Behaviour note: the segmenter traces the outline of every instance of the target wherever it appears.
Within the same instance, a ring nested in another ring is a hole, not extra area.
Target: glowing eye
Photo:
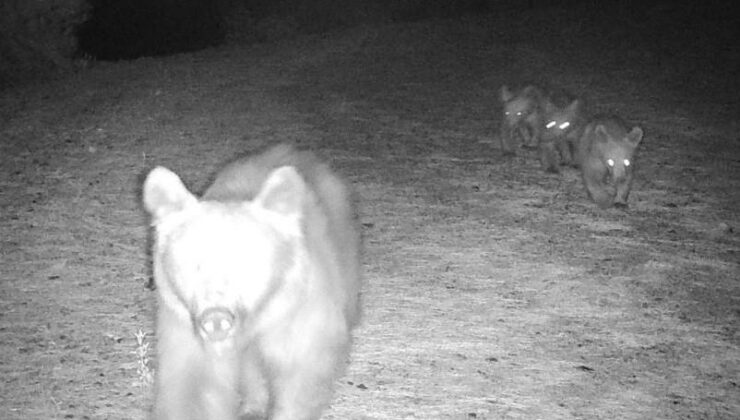
[[[631,163],[630,163],[629,159],[624,159],[623,164],[624,162],[624,166],[630,166]]]
[[[521,116],[522,114],[522,112],[520,111],[519,112],[518,111],[516,115],[518,116]]]
[[[508,116],[511,114],[509,111],[505,111],[505,115]]]
[[[551,121],[546,124],[546,128],[551,128],[557,124],[555,121]]]
[[[614,165],[615,164],[613,159],[608,159],[607,162],[608,166],[613,167]]]
[[[563,123],[558,127],[561,129],[565,129],[570,126],[570,122],[567,122],[567,121]]]

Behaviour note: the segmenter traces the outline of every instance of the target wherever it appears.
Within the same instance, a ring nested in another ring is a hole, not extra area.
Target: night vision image
[[[0,0],[0,419],[153,420],[731,420],[740,419],[740,60],[737,8],[722,1],[469,0]]]

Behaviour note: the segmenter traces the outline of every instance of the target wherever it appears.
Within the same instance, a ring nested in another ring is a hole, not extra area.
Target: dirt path
[[[354,183],[361,197],[366,244],[365,321],[358,331],[352,362],[326,419],[732,419],[740,417],[739,250],[740,147],[735,126],[704,97],[689,103],[673,83],[680,75],[655,77],[657,64],[629,65],[616,50],[592,67],[593,53],[546,35],[534,40],[529,32],[494,24],[492,18],[421,22],[402,26],[366,27],[335,34],[247,48],[228,47],[179,56],[100,65],[73,78],[5,95],[1,103],[0,159],[0,245],[2,252],[0,299],[0,418],[145,419],[151,393],[137,370],[135,331],[153,332],[154,294],[143,287],[148,279],[146,221],[138,203],[142,175],[155,164],[171,167],[197,192],[220,165],[237,154],[284,140],[320,151]],[[561,177],[542,174],[533,155],[502,158],[493,136],[497,125],[496,92],[501,83],[542,81],[581,94],[599,111],[618,112],[647,131],[629,212],[600,211],[587,201],[576,172],[567,171]]]

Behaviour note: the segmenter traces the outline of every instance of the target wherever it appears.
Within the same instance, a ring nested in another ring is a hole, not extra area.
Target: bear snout
[[[221,307],[213,307],[203,311],[197,319],[197,323],[200,334],[204,340],[215,342],[224,340],[232,335],[235,328],[235,323],[236,317],[229,309]]]

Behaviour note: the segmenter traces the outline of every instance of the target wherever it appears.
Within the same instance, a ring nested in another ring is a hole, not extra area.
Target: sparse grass
[[[157,339],[141,332],[153,330],[155,295],[143,287],[149,275],[146,219],[139,205],[142,175],[154,165],[165,165],[181,174],[189,187],[200,191],[220,165],[234,156],[281,140],[318,150],[352,181],[360,196],[365,240],[365,319],[357,334],[351,362],[326,419],[734,419],[740,417],[738,313],[740,151],[733,121],[711,120],[713,91],[692,101],[653,78],[651,63],[605,69],[589,65],[598,56],[583,43],[557,44],[559,27],[542,27],[540,40],[529,29],[490,18],[424,22],[395,26],[366,27],[335,34],[249,48],[227,48],[129,63],[101,64],[72,79],[8,93],[0,102],[3,124],[0,145],[0,247],[2,254],[0,297],[0,419],[77,418],[144,419],[151,404],[152,347]],[[629,212],[601,211],[588,201],[575,171],[559,177],[542,174],[533,155],[503,158],[495,144],[497,87],[518,80],[546,80],[584,96],[600,111],[614,111],[647,129]]]
[[[147,333],[140,329],[134,334],[136,341],[136,349],[131,352],[136,356],[137,364],[137,369],[138,379],[136,383],[137,386],[144,388],[145,392],[150,392],[152,386],[154,381],[154,373],[151,367],[151,359],[153,356],[153,350],[149,341],[147,341]]]

